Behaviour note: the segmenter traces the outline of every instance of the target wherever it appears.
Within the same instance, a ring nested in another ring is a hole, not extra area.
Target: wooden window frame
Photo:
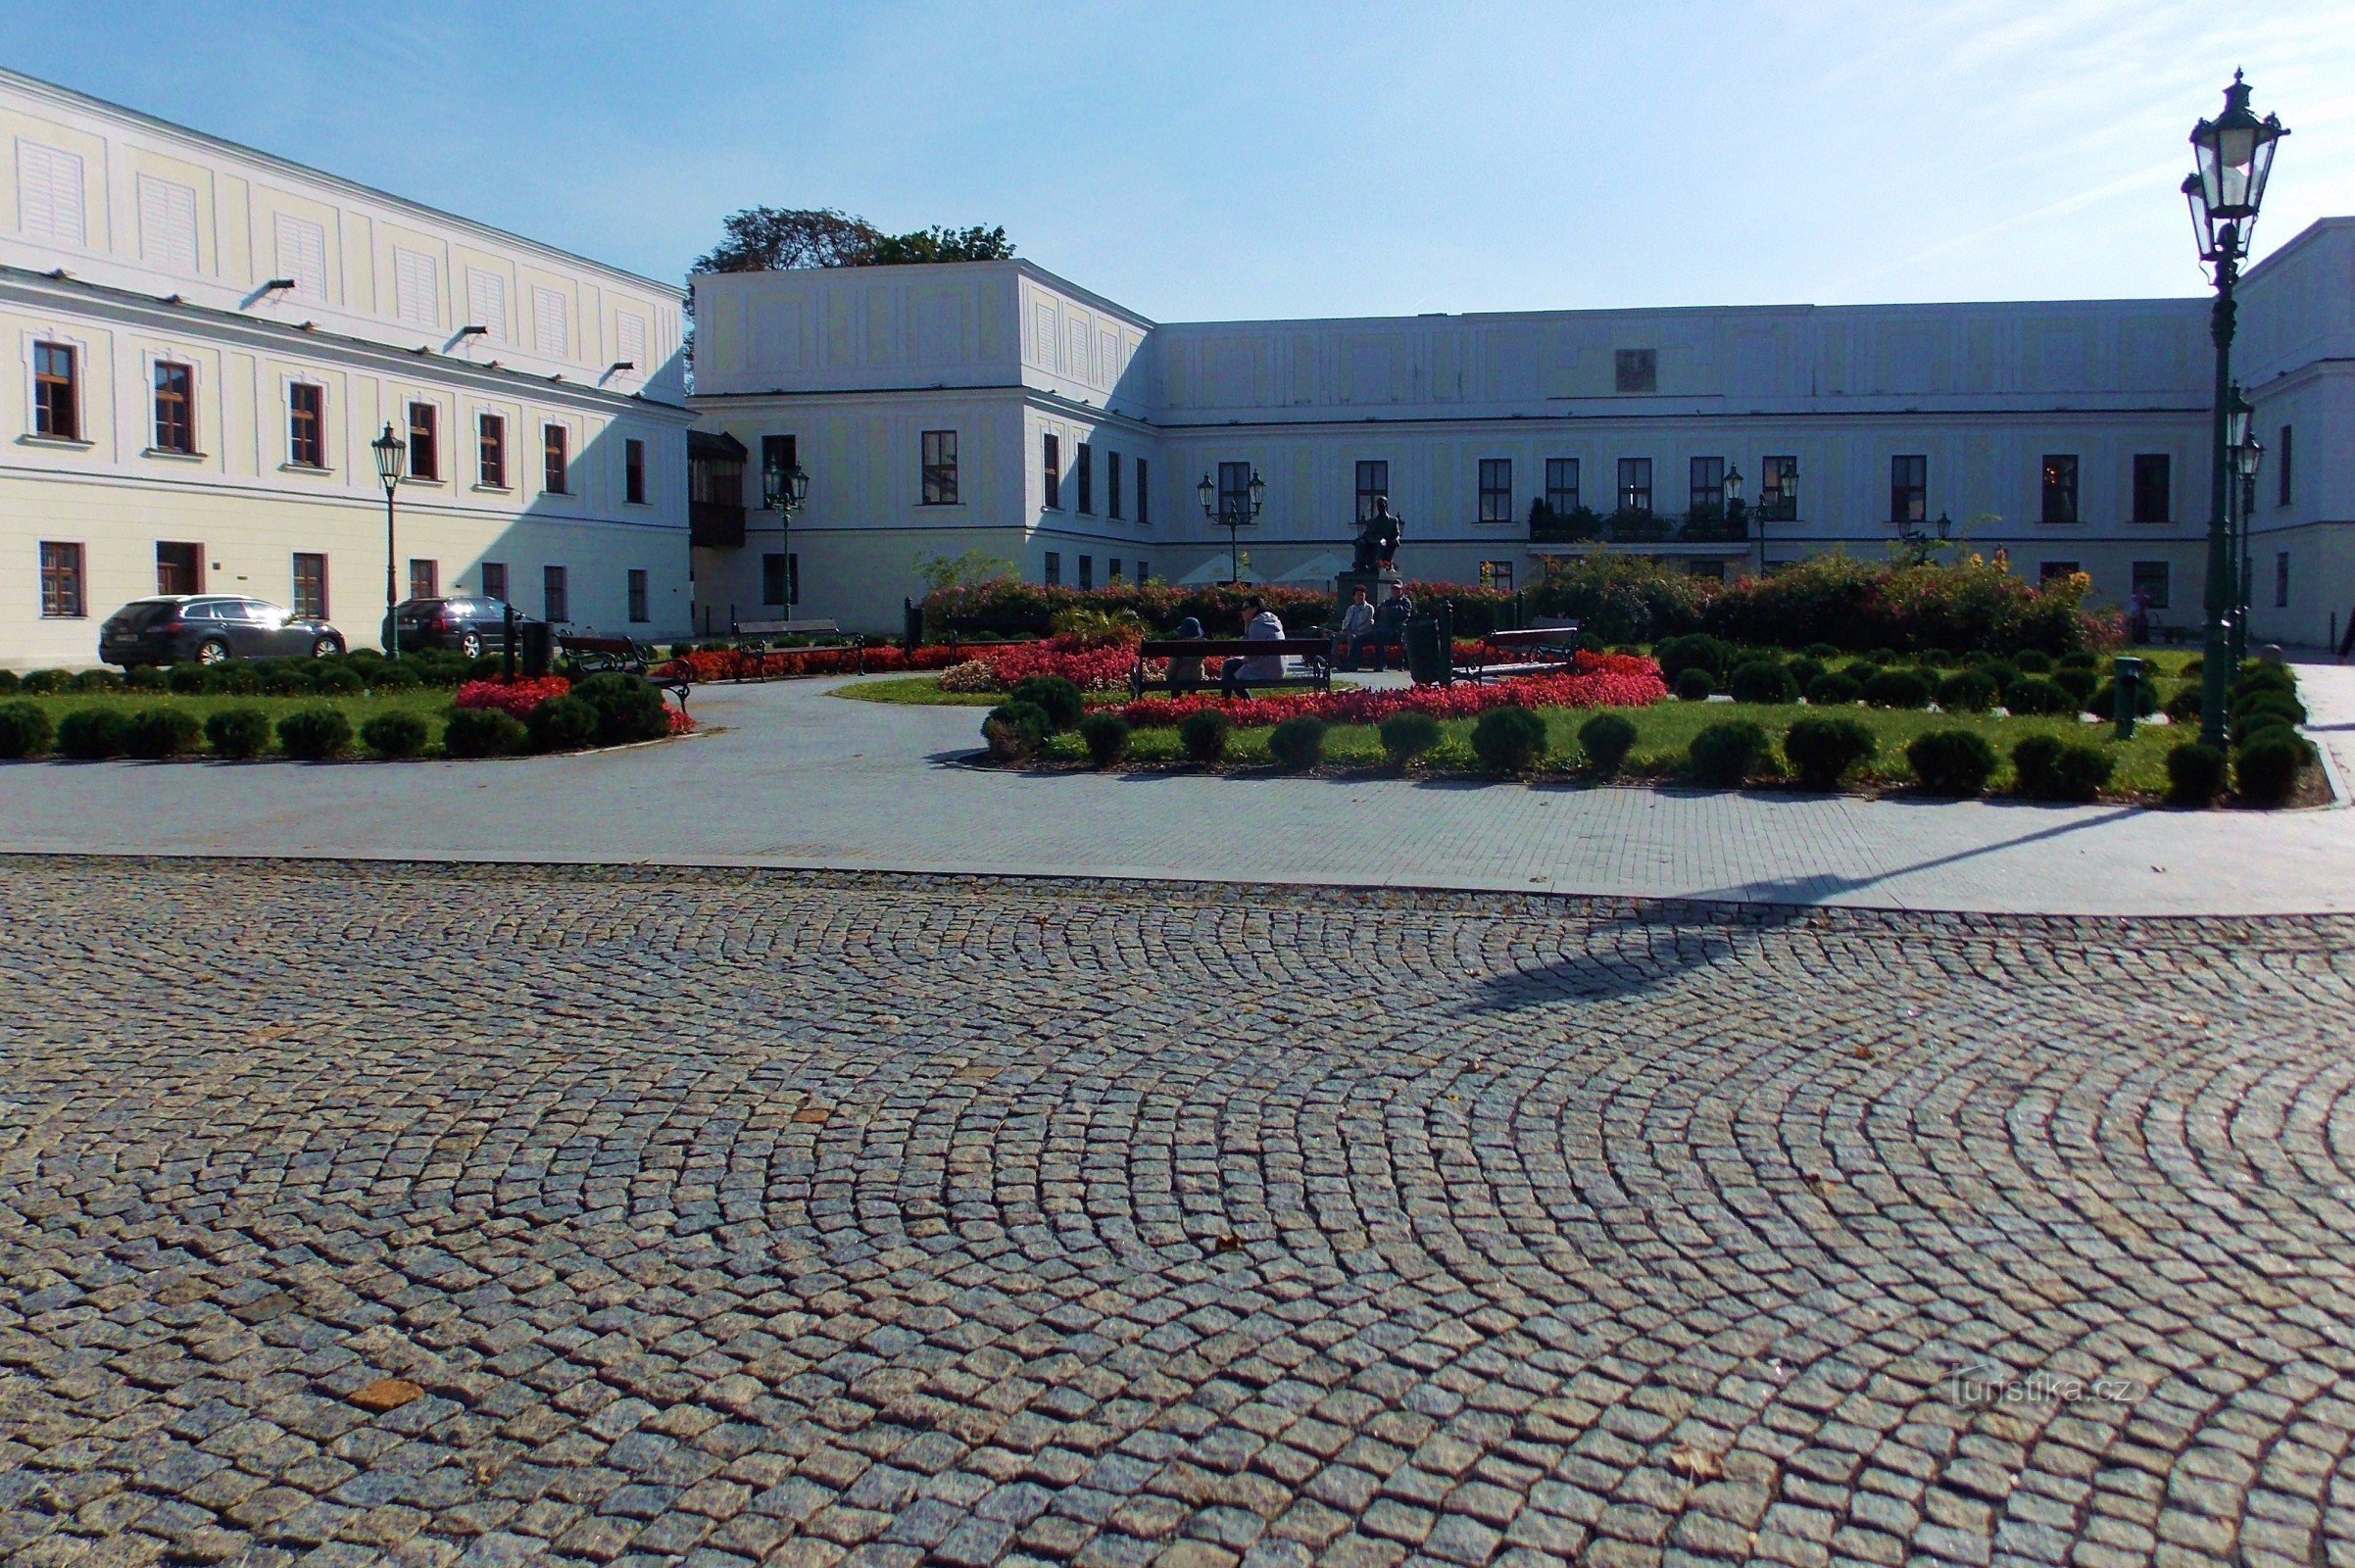
[[[1355,460],[1353,467],[1353,491],[1356,521],[1361,525],[1371,520],[1374,515],[1374,503],[1377,497],[1387,498],[1390,488],[1389,460]]]
[[[86,550],[79,541],[43,541],[38,542],[41,619],[87,619]]]
[[[288,429],[288,466],[322,471],[326,469],[325,426],[326,397],[324,384],[297,381],[287,383]]]
[[[82,439],[78,415],[79,358],[77,345],[38,339],[33,345],[33,434],[49,439],[77,442]],[[55,367],[62,360],[62,371]]]
[[[1512,499],[1512,460],[1508,458],[1478,459],[1478,520],[1484,523],[1514,522]]]
[[[1654,481],[1653,461],[1647,457],[1617,459],[1617,511],[1648,515],[1653,514]]]
[[[2132,466],[2132,521],[2138,523],[2164,523],[2170,521],[2173,507],[2172,455],[2167,453],[2139,453],[2134,455]]]
[[[959,506],[958,432],[955,429],[932,429],[919,432],[920,506]]]
[[[1545,505],[1549,511],[1559,515],[1576,512],[1582,504],[1583,471],[1580,458],[1556,458],[1545,459]]]
[[[184,362],[158,359],[151,364],[152,405],[152,450],[178,456],[197,456],[196,433],[194,427],[194,366]]]
[[[543,422],[543,487],[545,494],[569,495],[569,431],[567,426],[559,422]]]
[[[477,460],[478,483],[482,488],[504,490],[509,488],[508,466],[507,420],[503,415],[482,412],[477,418]]]
[[[1927,522],[1927,496],[1928,459],[1926,454],[1896,454],[1891,456],[1889,471],[1889,522],[1895,525]]]
[[[421,482],[439,482],[443,476],[439,462],[440,452],[438,416],[439,405],[430,401],[411,400],[406,403],[406,420],[408,436],[407,472],[404,477]]]
[[[294,613],[300,617],[329,619],[329,558],[324,552],[294,552],[292,558],[290,571],[290,603]],[[316,589],[312,598],[306,598],[306,563],[316,564]]]

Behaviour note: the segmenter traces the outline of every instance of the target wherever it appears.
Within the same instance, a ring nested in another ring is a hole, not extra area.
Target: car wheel
[[[337,656],[343,653],[344,649],[340,639],[332,635],[321,635],[315,640],[312,650],[313,658],[321,659]]]
[[[470,660],[480,658],[483,652],[483,642],[480,634],[469,630],[462,635],[458,644],[458,651],[465,657]]]
[[[196,649],[195,658],[197,663],[208,666],[221,663],[230,658],[230,649],[225,642],[216,638],[204,640]]]

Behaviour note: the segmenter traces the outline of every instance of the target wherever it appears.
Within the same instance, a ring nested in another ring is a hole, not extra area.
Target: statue
[[[1351,571],[1391,570],[1400,542],[1401,532],[1400,519],[1390,511],[1387,495],[1376,495],[1374,503],[1374,514],[1354,539]]]

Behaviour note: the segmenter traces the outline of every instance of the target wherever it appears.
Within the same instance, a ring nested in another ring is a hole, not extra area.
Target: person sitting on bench
[[[1221,696],[1248,699],[1247,681],[1280,681],[1283,677],[1283,661],[1280,655],[1269,656],[1230,657],[1223,662],[1221,676]],[[1253,595],[1245,600],[1246,623],[1244,634],[1246,640],[1282,641],[1286,635],[1281,619],[1268,610],[1260,596]]]
[[[1198,656],[1174,656],[1168,662],[1167,683],[1173,692],[1192,689],[1203,684],[1202,658]],[[1205,634],[1199,620],[1190,616],[1183,619],[1171,633],[1172,638],[1178,640],[1204,640]]]
[[[1361,584],[1352,588],[1352,601],[1344,611],[1335,638],[1334,653],[1339,668],[1355,669],[1355,646],[1357,638],[1372,631],[1375,620],[1375,611],[1369,602],[1366,588]]]
[[[1372,630],[1351,637],[1348,655],[1348,665],[1354,669],[1369,647],[1373,654],[1373,670],[1381,673],[1385,668],[1385,651],[1392,646],[1398,646],[1403,663],[1403,630],[1414,610],[1413,604],[1401,585],[1394,583],[1389,597],[1374,613]]]

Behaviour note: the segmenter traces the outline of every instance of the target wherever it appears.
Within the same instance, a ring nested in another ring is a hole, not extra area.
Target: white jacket
[[[1283,678],[1283,661],[1280,655],[1248,658],[1238,671],[1241,680],[1279,680]],[[1285,632],[1281,619],[1270,611],[1263,610],[1247,624],[1244,635],[1249,640],[1284,640]]]

